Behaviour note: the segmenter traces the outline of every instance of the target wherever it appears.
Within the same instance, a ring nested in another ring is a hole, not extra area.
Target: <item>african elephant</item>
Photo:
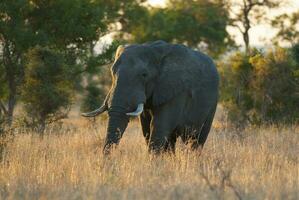
[[[150,152],[158,153],[166,151],[174,152],[177,138],[181,136],[182,142],[191,144],[192,149],[202,149],[208,135],[214,116],[218,99],[218,92],[219,78],[217,70],[212,60],[206,55],[197,51],[192,50],[183,45],[174,44],[170,44],[163,41],[158,41],[151,43],[137,44],[124,47],[120,46],[116,52],[115,60],[111,68],[111,72],[113,81],[112,86],[102,106],[94,111],[81,114],[86,117],[93,117],[108,110],[109,117],[106,140],[103,152],[108,154],[113,144],[118,144],[128,124],[130,116],[140,116],[140,120],[144,136]]]

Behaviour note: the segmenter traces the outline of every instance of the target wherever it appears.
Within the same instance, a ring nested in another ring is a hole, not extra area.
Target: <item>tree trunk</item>
[[[253,6],[252,5],[252,4],[247,5],[244,1],[243,15],[244,19],[243,21],[244,31],[243,33],[242,33],[245,46],[245,51],[247,55],[249,52],[250,47],[249,44],[250,40],[249,42],[249,31],[251,27],[251,23],[249,18],[249,14]]]
[[[249,29],[247,30],[243,33],[243,38],[245,46],[245,50],[246,54],[248,54],[250,49],[249,42],[249,34],[248,33]]]
[[[8,42],[4,41],[3,56],[4,65],[6,74],[6,79],[8,87],[9,94],[8,101],[6,116],[7,124],[9,126],[11,126],[13,120],[13,116],[16,102],[16,90],[17,86],[16,79],[16,75],[17,63],[15,62],[13,62],[13,60],[11,56],[12,55]]]
[[[8,126],[11,126],[13,120],[13,116],[16,102],[16,86],[14,82],[14,80],[9,80],[9,97],[8,101],[7,118],[7,122]]]
[[[38,133],[40,136],[40,138],[43,138],[44,137],[44,133],[46,125],[46,119],[45,118],[40,120],[39,119],[38,129]]]

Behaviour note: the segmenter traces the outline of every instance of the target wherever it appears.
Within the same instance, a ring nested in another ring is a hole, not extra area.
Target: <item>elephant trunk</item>
[[[105,143],[103,151],[104,154],[108,154],[110,151],[112,146],[118,144],[128,124],[130,116],[137,116],[143,111],[143,107],[144,107],[143,103],[136,103],[136,101],[139,102],[144,102],[143,98],[141,100],[128,97],[126,93],[127,91],[126,89],[119,86],[115,87],[111,93],[110,100],[110,106],[108,111],[109,117],[108,121],[107,134]],[[134,112],[129,112],[132,108],[132,107],[136,108]],[[131,106],[129,105],[136,104],[137,108],[134,106],[129,107]]]
[[[109,154],[111,147],[115,144],[116,146],[119,142],[127,126],[129,121],[129,117],[126,115],[124,111],[120,112],[121,111],[114,111],[113,108],[109,111],[109,117],[107,130],[107,134],[105,143],[103,151],[104,154]]]

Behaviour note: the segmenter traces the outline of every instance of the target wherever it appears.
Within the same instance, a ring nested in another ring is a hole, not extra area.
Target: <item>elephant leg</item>
[[[144,111],[140,116],[140,121],[142,129],[143,134],[145,138],[147,146],[149,144],[150,134],[150,125],[152,118],[152,117],[149,111],[148,110],[144,110]]]
[[[153,129],[152,128],[149,140],[149,143],[148,148],[149,146],[149,151],[156,154],[159,154],[167,149],[169,144],[168,137],[171,131],[171,130],[164,128],[160,127],[162,126],[152,125]],[[156,123],[151,123],[154,124]]]
[[[195,150],[198,149],[200,151],[201,151],[205,143],[211,128],[215,113],[216,109],[216,105],[210,112],[208,116],[198,134],[197,140],[194,140],[191,147]]]
[[[167,141],[165,146],[164,151],[167,152],[174,154],[175,154],[175,146],[177,139],[177,134],[176,130],[172,132]]]
[[[149,151],[156,153],[160,153],[161,151],[170,150],[174,151],[177,134],[174,133],[182,117],[184,105],[185,105],[184,100],[185,97],[183,96],[173,99],[172,101],[156,110],[153,111],[153,118],[151,122],[151,133],[149,143]]]

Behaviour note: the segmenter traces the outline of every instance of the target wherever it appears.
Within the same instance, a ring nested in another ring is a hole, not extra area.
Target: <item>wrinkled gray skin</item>
[[[212,60],[207,56],[199,52],[190,49],[185,46],[169,44],[163,41],[156,41],[156,42],[137,45],[131,45],[117,51],[115,61],[111,69],[112,72],[113,82],[111,89],[102,107],[92,112],[83,114],[83,116],[89,117],[97,115],[107,110],[109,115],[106,141],[103,149],[104,153],[109,153],[112,145],[118,144],[129,122],[129,117],[126,113],[135,111],[139,104],[144,103],[144,109],[140,116],[140,120],[144,136],[150,152],[159,153],[165,151],[175,152],[176,139],[180,136],[184,143],[189,143],[193,149],[199,149],[201,150],[207,138],[214,116],[217,104],[218,96],[218,85],[219,79],[217,70]]]

